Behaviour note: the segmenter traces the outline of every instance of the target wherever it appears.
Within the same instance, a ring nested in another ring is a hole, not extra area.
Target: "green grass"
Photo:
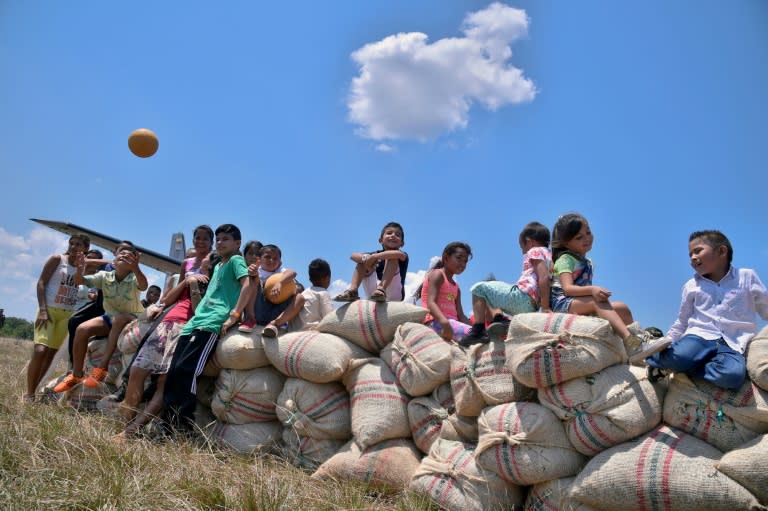
[[[364,509],[409,511],[436,509],[426,497],[405,492],[394,495],[382,495],[358,483],[343,481],[318,481],[310,478],[309,474],[280,459],[266,454],[244,457],[206,445],[184,441],[159,443],[141,440],[120,444],[111,439],[122,427],[115,419],[97,414],[81,413],[53,404],[21,404],[25,376],[24,367],[31,354],[32,342],[0,338],[2,357],[0,364],[0,510],[182,510],[335,511]]]

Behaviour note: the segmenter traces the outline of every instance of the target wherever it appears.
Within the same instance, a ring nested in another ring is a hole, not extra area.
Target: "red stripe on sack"
[[[374,393],[370,394],[367,394],[363,396],[357,396],[351,399],[351,403],[354,404],[363,399],[382,399],[390,401],[397,401],[407,403],[407,399],[399,395],[395,396],[389,394]]]
[[[285,364],[286,374],[298,377],[302,377],[301,371],[299,369],[299,362],[303,353],[311,339],[311,334],[306,336],[301,336],[294,341],[291,341],[288,346],[286,351]]]
[[[305,414],[308,415],[312,414],[314,412],[319,410],[328,403],[345,396],[346,392],[340,389],[330,393],[323,397],[317,402],[309,407],[305,410]]]
[[[645,465],[647,460],[648,452],[656,441],[656,437],[660,434],[660,430],[658,429],[647,438],[643,442],[642,448],[638,459],[638,463],[636,467],[636,482],[635,480],[638,511],[646,511],[647,507],[646,499],[644,491],[644,473]]]
[[[744,394],[743,398],[739,402],[739,406],[745,406],[750,403],[754,396],[756,391],[756,387],[753,381],[750,386]]]
[[[676,452],[676,448],[682,439],[682,437],[677,437],[672,443],[668,445],[668,450],[663,463],[662,472],[662,496],[664,507],[667,511],[672,511],[672,503],[670,489],[670,472],[672,459]]]
[[[548,313],[542,330],[544,333],[550,332],[551,327],[555,317],[554,313]]]
[[[373,309],[373,323],[377,336],[375,346],[379,352],[383,347],[383,341],[385,337],[383,332],[381,326],[378,315],[378,306],[374,304]]]
[[[532,361],[534,372],[534,379],[538,388],[544,387],[548,386],[542,384],[541,363],[542,356],[540,351],[535,351],[532,355]]]
[[[541,494],[538,490],[532,489],[532,496],[535,500],[533,503],[535,509],[544,509],[552,511],[560,511],[560,508],[556,507],[545,499],[549,499],[549,495],[545,495]],[[535,505],[538,503],[540,506]]]
[[[365,310],[364,301],[358,300],[354,303],[358,310],[358,318],[360,331],[363,335],[365,344],[370,348],[373,344],[369,336],[366,326],[366,317]]]

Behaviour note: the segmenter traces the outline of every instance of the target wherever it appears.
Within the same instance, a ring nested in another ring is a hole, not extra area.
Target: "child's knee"
[[[713,384],[721,388],[728,389],[737,389],[742,386],[746,378],[746,370],[737,370],[733,369],[731,370],[719,371],[717,374],[707,379]]]

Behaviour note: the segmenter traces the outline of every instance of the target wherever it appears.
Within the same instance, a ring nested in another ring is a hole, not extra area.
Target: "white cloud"
[[[381,144],[376,145],[375,150],[381,152],[392,152],[396,149],[393,146],[385,143],[381,143]]]
[[[467,127],[471,106],[477,101],[492,111],[506,105],[533,100],[536,92],[533,82],[523,76],[522,71],[507,62],[512,54],[510,43],[526,35],[529,21],[525,11],[494,2],[485,9],[466,15],[462,27],[464,37],[441,39],[429,44],[427,35],[422,33],[400,33],[366,45],[352,53],[352,58],[360,67],[359,75],[352,80],[348,103],[350,121],[360,126],[358,131],[361,136],[375,140],[389,140],[408,139],[422,141],[433,139],[441,134]]]

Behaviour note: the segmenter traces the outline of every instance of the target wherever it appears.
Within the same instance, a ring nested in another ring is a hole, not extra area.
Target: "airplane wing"
[[[58,231],[71,236],[76,233],[86,234],[90,239],[92,245],[96,245],[105,249],[112,253],[121,240],[74,224],[56,221],[38,219],[32,218],[30,220]],[[141,253],[140,263],[159,271],[170,275],[178,272],[181,261],[137,245],[134,246]]]

